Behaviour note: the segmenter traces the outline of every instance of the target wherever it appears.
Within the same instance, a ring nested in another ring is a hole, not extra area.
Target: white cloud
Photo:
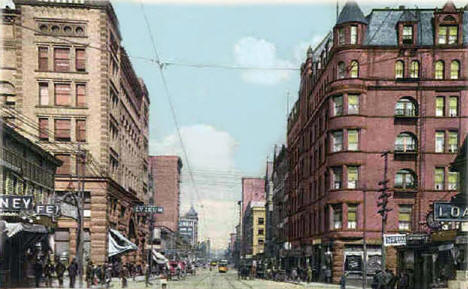
[[[234,56],[237,65],[241,66],[267,68],[297,68],[294,64],[289,61],[278,58],[275,45],[272,43],[262,39],[251,37],[246,37],[239,40],[234,47]],[[293,72],[292,70],[246,70],[242,72],[242,78],[248,82],[269,85],[273,85],[285,80],[289,79],[289,78]]]
[[[237,142],[229,133],[204,124],[183,127],[179,130],[189,157],[193,175],[198,193],[192,183],[187,164],[176,133],[167,136],[160,142],[152,143],[151,149],[153,155],[179,155],[183,161],[181,192],[181,214],[185,213],[193,202],[200,219],[199,234],[202,240],[209,238],[213,243],[213,248],[226,248],[228,240],[229,233],[233,231],[235,225],[238,221],[236,210],[237,202],[240,198],[241,174],[235,167],[234,158],[237,146]]]

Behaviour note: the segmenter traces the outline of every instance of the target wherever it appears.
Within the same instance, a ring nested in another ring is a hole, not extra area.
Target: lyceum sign
[[[438,202],[434,202],[434,219],[437,221],[449,221],[468,222],[468,208],[467,204],[461,203]]]

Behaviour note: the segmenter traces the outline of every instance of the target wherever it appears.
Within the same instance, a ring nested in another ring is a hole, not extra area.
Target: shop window
[[[408,169],[402,169],[397,172],[395,176],[395,182],[394,187],[400,189],[415,189],[417,185],[416,181],[415,174],[414,172]]]
[[[347,222],[347,228],[350,229],[356,229],[357,227],[357,210],[358,206],[353,204],[354,205],[348,205]]]
[[[412,221],[411,223],[412,217],[412,206],[410,205],[400,205],[399,208],[399,221],[398,226],[400,231],[411,231],[412,225]]]
[[[351,151],[356,151],[358,150],[359,136],[359,132],[360,131],[352,129],[354,130],[349,130],[347,131],[348,135],[348,150]]]
[[[341,131],[337,131],[333,132],[333,144],[332,151],[334,152],[338,152],[342,150],[343,148],[343,132]]]
[[[356,166],[348,166],[347,169],[347,188],[350,189],[356,189],[358,185],[358,167]]]
[[[395,62],[395,77],[396,79],[403,78],[404,76],[404,62],[400,60],[399,60]]]
[[[434,180],[435,184],[435,190],[442,190],[444,189],[445,171],[443,167],[439,167],[441,168],[435,168],[435,176]]]

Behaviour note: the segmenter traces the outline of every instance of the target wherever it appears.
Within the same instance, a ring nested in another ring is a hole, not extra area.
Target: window
[[[356,229],[357,227],[357,210],[358,206],[353,204],[354,205],[348,205],[347,222],[347,228],[350,229]]]
[[[347,173],[348,189],[356,189],[358,184],[358,167],[356,166],[348,166],[347,169]]]
[[[439,153],[443,153],[444,152],[445,142],[445,132],[443,131],[436,131],[435,136],[435,152]]]
[[[332,133],[333,140],[332,138],[333,143],[332,152],[338,152],[342,150],[343,148],[343,132],[341,131],[336,131]]]
[[[457,44],[458,42],[458,26],[454,25],[446,25],[442,26],[439,26],[438,43],[439,44]]]
[[[62,161],[62,165],[59,167],[57,169],[56,173],[60,175],[65,174],[70,174],[70,155],[66,154],[59,154],[54,156],[61,161]]]
[[[258,225],[263,225],[264,223],[264,218],[258,218]]]
[[[435,66],[435,79],[444,79],[444,62],[439,60],[440,61],[436,61]]]
[[[38,54],[38,67],[39,71],[48,71],[48,48],[46,47],[39,47]]]
[[[451,96],[449,99],[449,115],[450,117],[454,117],[458,116],[458,97],[456,96]]]
[[[457,172],[449,172],[448,175],[448,190],[458,190],[459,178],[459,173]]]
[[[59,106],[66,106],[71,105],[71,93],[70,84],[55,84],[55,104]]]
[[[349,94],[348,97],[348,114],[358,114],[359,112],[359,95]]]
[[[410,71],[410,77],[413,78],[419,78],[419,62],[417,61],[413,61],[411,62]]]
[[[340,167],[336,167],[332,169],[333,176],[333,182],[332,189],[341,189],[342,185],[342,168]]]
[[[345,29],[343,28],[339,28],[338,31],[338,44],[340,45],[344,45],[345,43]]]
[[[58,141],[70,141],[70,124],[72,122],[68,119],[56,119],[55,122],[55,140]]]
[[[259,229],[258,231],[258,235],[264,235],[264,229]]]
[[[86,59],[85,50],[83,49],[76,49],[76,64],[75,62],[76,70],[79,71],[85,71],[86,69]]]
[[[416,139],[412,134],[408,133],[402,133],[397,136],[397,138],[395,144],[395,151],[398,152],[412,152],[416,151]]]
[[[445,171],[444,168],[436,168],[435,171],[435,176],[434,180],[435,184],[435,190],[443,190],[444,188]]]
[[[39,118],[39,139],[42,140],[48,141],[49,140],[48,131],[48,118]]]
[[[338,79],[342,79],[346,77],[346,70],[345,63],[343,62],[339,62],[338,65]]]
[[[49,98],[48,83],[39,83],[39,105],[44,106],[49,105]]]
[[[79,142],[85,142],[86,140],[86,120],[76,120],[76,141]]]
[[[450,78],[453,79],[459,79],[460,75],[460,65],[459,61],[455,60],[451,62],[450,73]]]
[[[258,245],[262,246],[263,244],[264,246],[264,240],[263,239],[259,239],[258,241]]]
[[[398,116],[405,116],[409,117],[416,116],[416,112],[415,105],[411,100],[406,98],[401,98],[396,104],[395,111],[395,115]]]
[[[358,149],[359,135],[359,131],[357,130],[348,130],[348,150],[351,151],[357,151]]]
[[[83,84],[77,84],[76,87],[76,106],[81,107],[87,106],[86,105],[86,86]]]
[[[350,37],[351,44],[357,44],[358,37],[357,33],[357,29],[358,27],[353,25],[353,26],[350,27],[350,33],[351,39]]]
[[[454,131],[449,131],[448,136],[449,136],[448,143],[448,151],[451,153],[456,153],[458,150],[458,132]]]
[[[68,48],[55,48],[54,51],[54,70],[57,72],[66,72],[70,71],[70,49]]]
[[[406,169],[402,169],[397,172],[395,176],[395,182],[394,186],[395,188],[404,189],[412,189],[416,188],[416,184],[415,175],[411,170]]]
[[[64,253],[69,254],[69,247],[70,235],[68,229],[65,229],[57,228],[54,234],[54,242],[55,246],[54,251],[57,257],[58,256],[62,256]]]
[[[342,209],[341,205],[337,205],[333,206],[333,225],[332,229],[341,229],[342,227]]]
[[[339,116],[343,114],[343,96],[335,96],[333,99],[333,111],[334,116]]]
[[[359,65],[357,61],[353,60],[352,62],[351,60],[350,69],[350,77],[353,78],[358,78],[359,76]]]
[[[443,96],[437,96],[436,99],[436,113],[435,111],[436,116],[441,117],[439,116],[444,116],[445,106],[445,100]]]
[[[399,222],[398,226],[400,231],[410,231],[412,226],[411,222],[412,216],[412,206],[410,205],[399,205]]]
[[[404,76],[404,62],[400,60],[395,62],[395,77],[396,79],[405,77]]]
[[[403,27],[402,36],[402,40],[403,44],[413,44],[413,26],[411,25],[404,25]]]

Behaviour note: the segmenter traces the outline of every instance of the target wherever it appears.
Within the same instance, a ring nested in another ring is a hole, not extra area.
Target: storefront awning
[[[137,250],[139,248],[124,236],[118,231],[114,229],[110,229],[108,235],[109,235],[108,246],[108,257],[110,257],[122,254],[131,251]]]
[[[45,226],[36,224],[16,223],[9,223],[5,222],[6,224],[6,232],[8,237],[11,238],[13,237],[21,232],[32,233],[43,234],[47,234],[48,232]]]
[[[170,261],[165,257],[165,256],[160,253],[155,250],[157,249],[153,249],[153,255],[152,253],[153,259],[154,261],[159,264],[165,264]]]

